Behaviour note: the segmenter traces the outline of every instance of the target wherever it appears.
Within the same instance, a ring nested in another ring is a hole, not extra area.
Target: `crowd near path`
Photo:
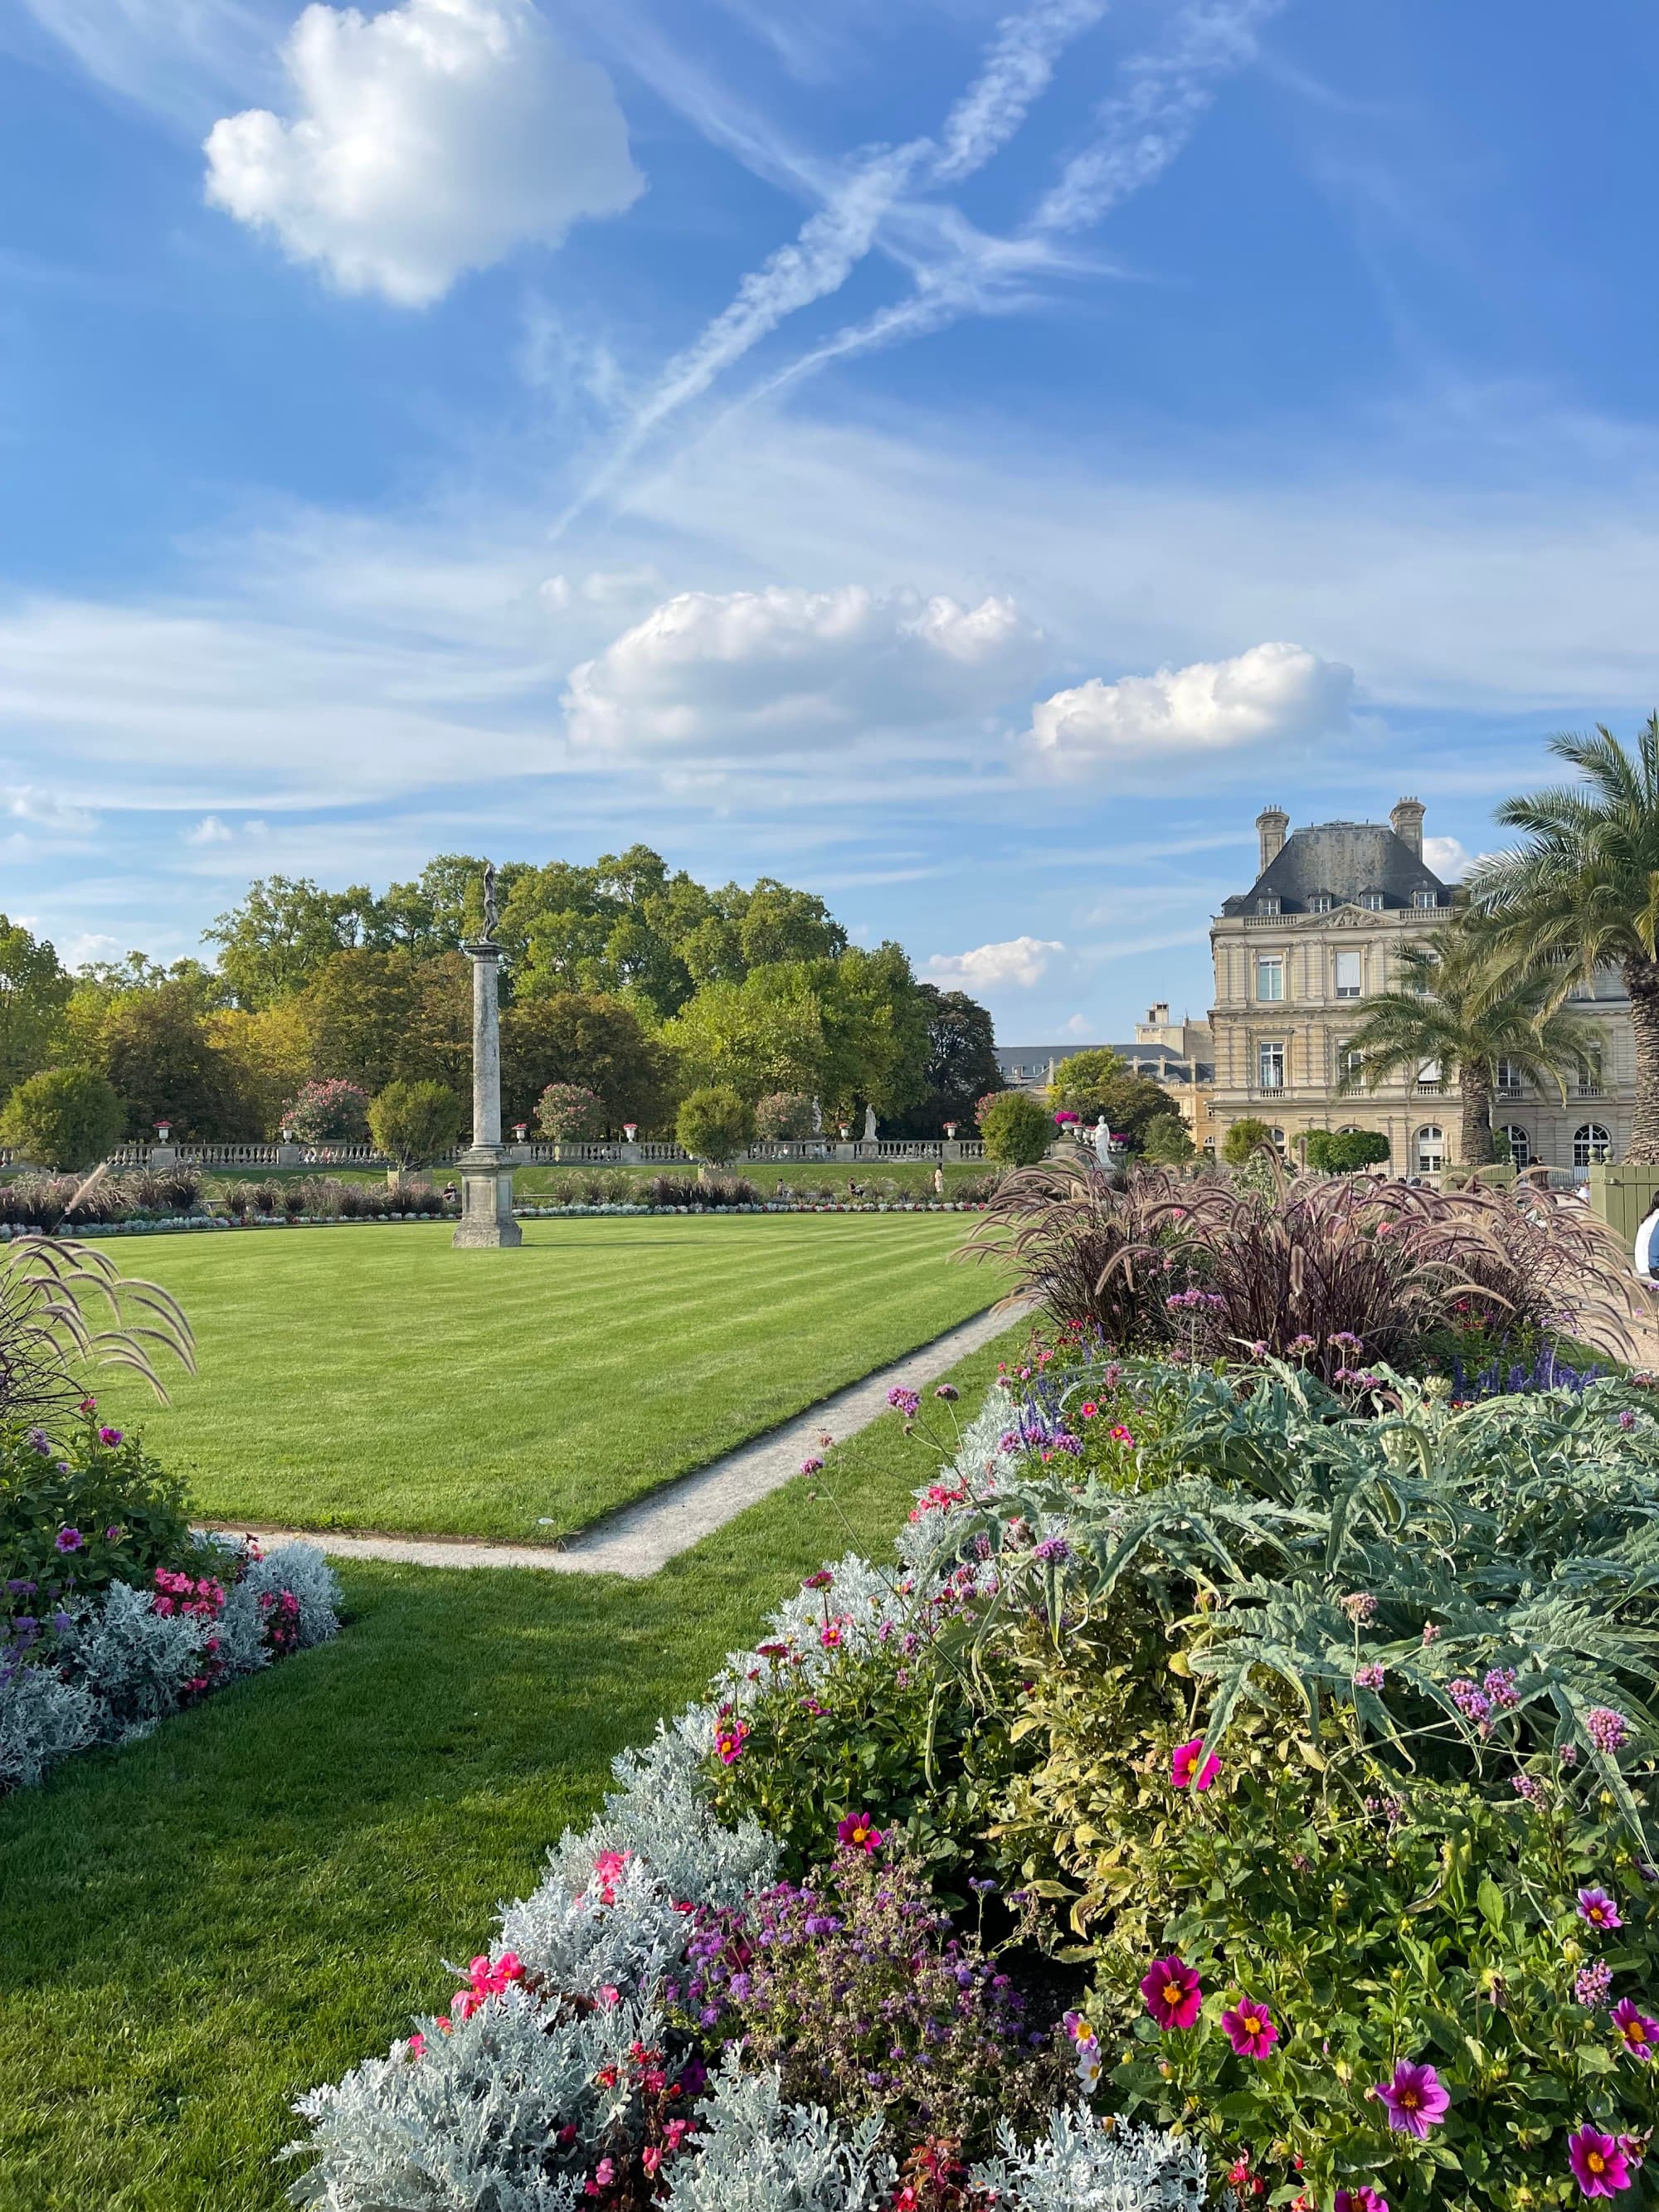
[[[899,1384],[923,1390],[963,1358],[1006,1332],[1024,1308],[1006,1304],[962,1323],[905,1357],[823,1399],[789,1421],[600,1522],[561,1547],[491,1543],[477,1540],[349,1534],[258,1528],[251,1530],[266,1545],[289,1540],[312,1543],[331,1555],[455,1569],[521,1568],[568,1574],[613,1574],[634,1579],[647,1579],[752,1504],[799,1474],[803,1458],[862,1431],[888,1410],[888,1391]]]

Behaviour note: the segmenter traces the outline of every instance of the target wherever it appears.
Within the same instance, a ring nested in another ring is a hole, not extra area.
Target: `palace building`
[[[1397,983],[1397,951],[1444,921],[1460,896],[1424,860],[1424,805],[1402,798],[1384,823],[1337,821],[1293,830],[1284,811],[1270,806],[1259,816],[1260,871],[1250,890],[1226,900],[1211,930],[1216,987],[1208,1055],[1214,1073],[1208,1106],[1218,1136],[1245,1116],[1262,1120],[1292,1159],[1297,1137],[1312,1129],[1369,1128],[1387,1136],[1395,1172],[1432,1175],[1457,1162],[1460,1108],[1457,1087],[1431,1061],[1368,1091],[1340,1091],[1355,1009],[1367,997]],[[1616,973],[1572,990],[1573,1010],[1593,1022],[1603,1040],[1568,1083],[1567,1096],[1522,1084],[1517,1070],[1501,1066],[1494,1115],[1500,1158],[1505,1138],[1517,1163],[1583,1170],[1595,1160],[1620,1158],[1628,1136],[1635,1064],[1627,1000]]]

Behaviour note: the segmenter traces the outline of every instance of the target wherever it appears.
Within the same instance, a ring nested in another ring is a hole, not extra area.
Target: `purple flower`
[[[1462,1677],[1448,1684],[1448,1694],[1466,1719],[1483,1729],[1490,1720],[1491,1702],[1471,1680]]]
[[[1598,1706],[1590,1709],[1585,1717],[1586,1730],[1595,1748],[1610,1757],[1620,1750],[1630,1735],[1630,1724],[1626,1717],[1614,1710]]]
[[[1616,1903],[1610,1894],[1599,1887],[1578,1888],[1577,1909],[1578,1917],[1590,1926],[1601,1930],[1615,1930],[1623,1924]]]
[[[938,1385],[934,1392],[936,1398],[947,1402],[956,1401],[959,1397],[959,1392],[956,1387],[946,1382]]]
[[[1622,2038],[1626,2052],[1643,2063],[1651,2063],[1659,2045],[1659,2022],[1643,2014],[1632,2000],[1625,1998],[1612,2008],[1611,2021]]]
[[[1060,1564],[1073,1557],[1071,1546],[1063,1537],[1054,1536],[1044,1540],[1033,1547],[1032,1557],[1047,1564]]]
[[[1514,1709],[1519,1702],[1516,1689],[1516,1670],[1511,1668],[1494,1668],[1486,1674],[1482,1686],[1484,1692],[1492,1706],[1505,1710]]]
[[[55,1540],[55,1547],[60,1554],[71,1553],[83,1547],[85,1540],[79,1529],[67,1526],[60,1528]]]
[[[67,1611],[60,1609],[53,1613],[53,1626],[58,1634],[66,1633],[73,1625],[71,1616]]]
[[[1575,1978],[1574,1990],[1576,2001],[1586,2008],[1593,2011],[1605,2004],[1610,1995],[1613,1971],[1606,1961],[1598,1959],[1580,1968]]]
[[[1440,2122],[1449,2106],[1449,2097],[1432,2065],[1403,2061],[1397,2063],[1390,2081],[1375,2085],[1373,2093],[1385,2106],[1389,2130],[1425,2141],[1431,2126]]]
[[[1363,1664],[1356,1669],[1352,1679],[1354,1686],[1358,1688],[1375,1691],[1382,1688],[1385,1679],[1385,1668],[1381,1662],[1372,1662]]]
[[[120,1430],[112,1427],[104,1426],[100,1428],[98,1431],[99,1441],[105,1445],[112,1448],[120,1444],[123,1440],[123,1433]]]
[[[1241,1999],[1237,2006],[1224,2009],[1220,2018],[1221,2028],[1236,2055],[1255,2059],[1266,2058],[1279,2039],[1279,2031],[1265,2005],[1248,1997]]]
[[[1633,1430],[1635,1424],[1635,1414],[1631,1409],[1623,1409],[1618,1416],[1618,1425],[1620,1430],[1626,1432]]]
[[[43,1430],[37,1426],[27,1431],[24,1440],[27,1446],[40,1455],[50,1456],[52,1449],[51,1440]]]
[[[14,1596],[27,1595],[34,1594],[39,1585],[34,1581],[26,1578],[12,1578],[8,1580],[6,1586],[9,1594]]]
[[[908,1418],[915,1415],[919,1409],[920,1399],[918,1392],[903,1386],[895,1386],[888,1392],[888,1404]]]
[[[1522,1772],[1512,1777],[1511,1786],[1515,1792],[1529,1804],[1537,1805],[1544,1800],[1546,1794],[1544,1784],[1534,1776]]]
[[[1611,2196],[1632,2186],[1626,2140],[1601,2133],[1589,2124],[1583,2124],[1568,2138],[1569,2163],[1582,2194],[1587,2197]]]
[[[801,1462],[799,1473],[805,1476],[814,1474],[823,1469],[824,1462],[821,1457],[815,1455],[809,1455]]]

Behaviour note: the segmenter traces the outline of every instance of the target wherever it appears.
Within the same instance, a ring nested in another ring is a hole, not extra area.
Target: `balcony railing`
[[[1574,1086],[1572,1095],[1576,1100],[1601,1099],[1604,1095],[1603,1086],[1599,1083],[1581,1083]]]
[[[1419,1097],[1440,1097],[1443,1095],[1445,1086],[1442,1080],[1417,1080],[1413,1086],[1413,1095]]]

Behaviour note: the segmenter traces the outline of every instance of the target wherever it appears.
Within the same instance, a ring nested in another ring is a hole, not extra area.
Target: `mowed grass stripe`
[[[791,1482],[646,1582],[352,1564],[342,1574],[353,1617],[342,1638],[207,1700],[139,1744],[68,1760],[44,1786],[0,1802],[0,2212],[279,2212],[287,2176],[272,2154],[296,2130],[289,2100],[407,2032],[412,2009],[442,2009],[454,1984],[441,1965],[484,1947],[496,1904],[533,1886],[549,1843],[596,1808],[611,1756],[701,1691],[726,1651],[750,1643],[766,1611],[808,1571],[853,1547],[884,1557],[914,1486],[933,1474],[939,1456],[882,1421],[831,1454],[826,1476]],[[965,1417],[1024,1327],[953,1370]]]
[[[164,1409],[130,1381],[105,1382],[106,1413],[137,1428],[189,1482],[197,1510],[209,1518],[296,1526],[555,1540],[711,1460],[984,1309],[1006,1285],[997,1273],[951,1263],[967,1224],[960,1216],[706,1218],[527,1222],[520,1251],[456,1253],[442,1224],[154,1239],[122,1255],[126,1265],[176,1292],[198,1329],[200,1374],[179,1380]]]

